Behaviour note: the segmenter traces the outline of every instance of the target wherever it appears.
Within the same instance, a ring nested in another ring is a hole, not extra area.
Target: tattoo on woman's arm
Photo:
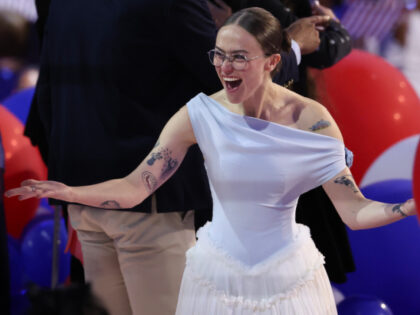
[[[157,181],[153,174],[150,172],[146,171],[142,173],[142,179],[144,184],[148,190],[149,192],[153,192],[156,189],[157,185]]]
[[[332,124],[331,123],[322,119],[309,128],[309,130],[314,131],[316,131],[327,128],[328,127]]]
[[[172,151],[167,148],[161,148],[160,150],[151,153],[150,157],[147,161],[147,164],[151,166],[158,160],[163,160],[163,167],[161,171],[160,179],[165,179],[171,175],[174,172],[178,165],[178,161],[172,157]],[[149,172],[144,172],[142,175],[143,181],[148,189],[152,192],[157,186],[157,181],[153,174]]]
[[[392,209],[392,212],[395,213],[399,213],[401,216],[406,217],[407,217],[407,214],[404,213],[401,208],[402,204],[397,204],[399,205],[395,205]]]
[[[351,175],[346,175],[338,177],[334,181],[334,183],[341,184],[346,185],[344,186],[350,187],[353,191],[355,193],[359,192],[359,191],[356,186],[353,180]]]
[[[157,153],[152,152],[151,155],[151,157],[148,161],[147,159],[147,164],[151,166],[152,165],[154,164],[156,160],[159,160],[163,158],[161,150],[160,152],[155,152]]]
[[[110,209],[121,209],[121,207],[119,203],[117,201],[113,200],[108,200],[104,202],[100,205],[101,208]]]
[[[175,159],[173,159],[171,155],[172,153],[173,152],[168,149],[164,149],[163,152],[164,165],[162,169],[162,173],[160,177],[162,179],[164,179],[174,172],[178,165],[178,161]]]

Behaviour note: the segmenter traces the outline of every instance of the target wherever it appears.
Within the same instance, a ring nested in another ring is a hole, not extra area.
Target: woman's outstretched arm
[[[389,224],[395,222],[408,216],[416,214],[414,200],[410,199],[403,203],[399,204],[389,204],[366,199],[360,191],[348,168],[347,168],[322,186],[332,201],[344,223],[352,230],[373,228]]]
[[[349,169],[346,167],[342,171],[327,182],[322,185],[324,189],[334,205],[344,223],[352,229],[365,229],[377,227],[389,224],[416,213],[416,206],[414,200],[410,199],[403,203],[399,204],[389,204],[366,199],[361,192],[356,183]],[[309,130],[335,138],[341,141],[343,140],[341,133],[333,118],[323,106],[315,102],[311,101],[302,112],[302,116],[301,123],[308,127]]]
[[[124,178],[115,179],[103,182],[95,185],[72,187],[55,181],[39,181],[30,179],[22,182],[21,187],[8,190],[5,194],[7,197],[18,196],[22,200],[34,197],[41,198],[52,198],[66,201],[72,203],[76,203],[83,204],[94,207],[112,209],[130,208],[140,203],[151,194],[168,179],[173,175],[183,160],[189,147],[196,142],[191,124],[189,118],[187,108],[184,106],[169,120],[163,129],[157,142],[152,150],[146,158],[142,161],[138,167]]]

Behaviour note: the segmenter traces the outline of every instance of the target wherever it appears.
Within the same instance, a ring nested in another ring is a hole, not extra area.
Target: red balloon
[[[346,146],[353,151],[355,157],[352,170],[355,180],[359,183],[365,173],[378,156],[394,144],[408,137],[420,134],[420,101],[415,91],[401,72],[382,58],[372,54],[358,50],[353,50],[348,56],[332,67],[324,70],[311,69],[311,74],[315,82],[317,98],[322,104],[326,106],[338,124],[343,135]]]
[[[19,186],[22,181],[29,178],[39,179],[41,180],[46,179],[47,171],[37,148],[31,145],[30,140],[23,135],[24,127],[20,120],[16,117],[4,107],[0,105],[0,132],[4,149],[5,163],[4,185],[6,190]],[[18,238],[26,225],[33,217],[39,205],[39,200],[33,198],[25,201],[20,201],[16,198],[7,198],[3,197],[5,211],[7,232],[13,237]]]
[[[417,209],[419,219],[420,217],[420,140],[417,146],[417,150],[414,164],[413,175],[413,193]]]

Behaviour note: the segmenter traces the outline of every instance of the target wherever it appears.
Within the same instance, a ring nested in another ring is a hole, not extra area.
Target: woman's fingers
[[[21,201],[32,198],[37,197],[38,197],[37,193],[26,193],[28,194],[23,194],[18,196],[18,199]]]
[[[43,182],[38,180],[32,179],[28,179],[26,180],[25,180],[21,182],[21,186],[24,186],[37,185]]]
[[[21,183],[21,187],[11,189],[5,192],[5,196],[10,198],[11,197],[18,196],[19,201],[20,200],[24,200],[35,197],[41,198],[44,197],[46,191],[48,191],[48,188],[43,185],[43,182],[38,180],[28,179],[30,180],[26,180]]]
[[[17,196],[19,200],[25,200],[31,198],[52,198],[66,200],[66,193],[68,193],[68,186],[58,182],[52,181],[42,181],[31,179],[29,179],[22,182],[20,187],[14,188],[7,191],[3,194],[7,197],[12,197]]]
[[[31,193],[32,189],[29,187],[21,187],[17,188],[11,189],[5,192],[5,196],[7,197],[11,197],[26,194]]]
[[[415,215],[416,213],[416,205],[414,199],[408,199],[403,205],[403,209],[405,209],[407,215]]]

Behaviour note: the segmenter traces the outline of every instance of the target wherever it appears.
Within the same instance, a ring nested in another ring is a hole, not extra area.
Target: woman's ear
[[[268,59],[266,65],[266,70],[268,70],[270,72],[274,70],[277,66],[278,64],[281,60],[281,55],[279,54],[272,54]]]

